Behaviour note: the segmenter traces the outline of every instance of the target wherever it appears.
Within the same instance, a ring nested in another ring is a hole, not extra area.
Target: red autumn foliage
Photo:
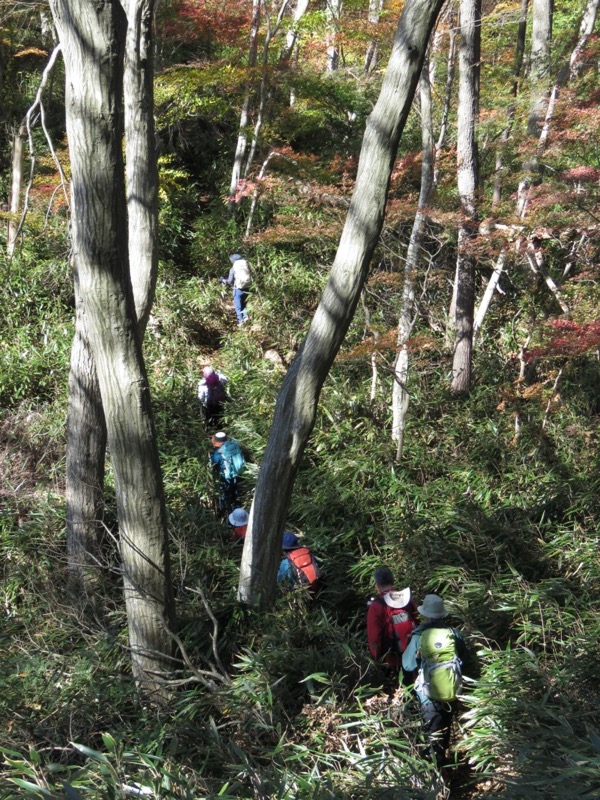
[[[189,44],[209,41],[218,45],[229,45],[239,42],[240,36],[250,31],[251,6],[244,0],[174,0],[169,14],[163,21],[164,34],[178,43]]]
[[[551,320],[548,325],[558,333],[551,337],[547,344],[533,348],[525,353],[525,360],[529,362],[537,358],[562,356],[563,357],[576,357],[600,347],[600,320],[596,320],[586,323],[579,323],[568,320]]]

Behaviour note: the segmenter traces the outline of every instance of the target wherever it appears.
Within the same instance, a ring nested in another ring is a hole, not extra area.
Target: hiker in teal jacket
[[[417,608],[422,620],[421,624],[414,630],[410,641],[402,657],[402,665],[405,670],[418,670],[414,691],[419,703],[424,732],[428,740],[436,762],[439,767],[443,766],[449,742],[451,724],[456,708],[456,695],[460,691],[463,666],[467,656],[466,646],[460,633],[448,624],[448,614],[442,598],[435,594],[425,595],[423,604]]]
[[[219,498],[219,512],[224,513],[230,513],[238,504],[238,494],[241,480],[240,476],[245,468],[245,460],[240,446],[237,441],[230,439],[225,432],[219,431],[211,438],[214,449],[210,457],[211,463],[218,473],[220,487]]]

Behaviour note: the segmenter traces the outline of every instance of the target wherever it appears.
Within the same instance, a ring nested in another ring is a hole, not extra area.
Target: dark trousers
[[[239,477],[229,479],[219,476],[219,512],[223,514],[230,514],[238,505],[238,498],[241,481]]]
[[[446,753],[449,743],[451,725],[456,705],[455,701],[451,702],[436,701],[425,697],[417,692],[424,732],[427,738],[437,766],[444,766]]]

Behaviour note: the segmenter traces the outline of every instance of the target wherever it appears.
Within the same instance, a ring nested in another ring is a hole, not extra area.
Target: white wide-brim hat
[[[242,526],[247,524],[249,519],[248,513],[242,508],[236,508],[229,514],[228,519],[231,525],[236,526]]]

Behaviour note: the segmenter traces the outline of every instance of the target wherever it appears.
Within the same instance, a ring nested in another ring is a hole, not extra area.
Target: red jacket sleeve
[[[385,642],[385,636],[387,625],[387,618],[385,606],[380,602],[375,600],[370,603],[367,614],[367,637],[370,651],[374,659],[380,659],[384,652]]]

